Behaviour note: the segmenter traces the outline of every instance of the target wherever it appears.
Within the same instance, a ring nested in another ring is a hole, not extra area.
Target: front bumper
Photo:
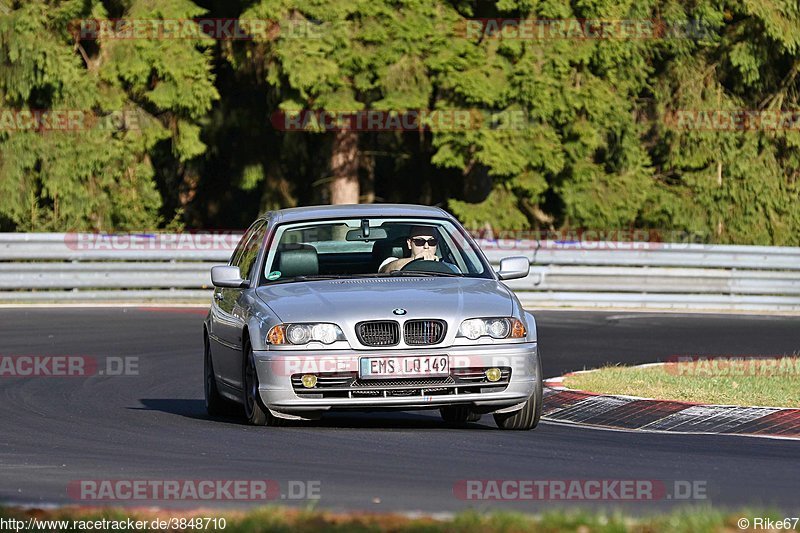
[[[322,412],[332,410],[403,410],[426,409],[456,405],[467,405],[478,412],[512,411],[520,408],[531,395],[541,378],[540,367],[536,342],[513,344],[374,351],[370,350],[278,351],[254,351],[261,400],[276,416],[307,418],[317,418]],[[448,355],[451,372],[449,378],[380,381],[374,380],[367,383],[358,379],[359,360],[364,356],[395,356]],[[484,368],[503,368],[503,376],[499,382],[476,381]],[[299,383],[299,375],[314,374],[320,377],[317,387],[305,390]],[[461,376],[471,376],[468,381]]]

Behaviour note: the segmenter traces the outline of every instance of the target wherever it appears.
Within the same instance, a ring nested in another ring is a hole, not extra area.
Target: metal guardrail
[[[532,260],[531,272],[527,278],[507,282],[527,307],[556,307],[651,308],[774,311],[800,312],[800,248],[747,246],[720,246],[675,243],[567,242],[543,241],[537,246],[529,241],[478,240],[490,261],[496,267],[503,256],[523,255]],[[208,302],[211,290],[209,272],[212,265],[226,263],[240,235],[187,234],[129,235],[119,238],[50,233],[30,234],[0,234],[0,302],[173,301]]]
[[[241,234],[230,233],[142,234],[133,234],[120,236],[96,234],[28,233],[0,233],[0,261],[35,261],[39,260],[72,261],[212,261],[216,264],[227,262]]]

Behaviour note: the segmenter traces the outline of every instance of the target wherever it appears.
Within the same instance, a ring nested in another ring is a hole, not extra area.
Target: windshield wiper
[[[269,280],[263,285],[269,285],[294,282],[299,281],[307,281],[328,280],[346,278],[351,276],[345,275],[297,275],[299,276],[288,277]]]
[[[295,276],[291,278],[286,278],[295,281],[307,281],[322,280],[339,279],[351,277],[350,275],[342,274],[328,274],[324,275],[303,275]]]
[[[417,277],[421,276],[436,277],[462,277],[465,275],[461,273],[433,272],[425,271],[405,271],[399,270],[397,271],[393,271],[386,274],[391,277]]]

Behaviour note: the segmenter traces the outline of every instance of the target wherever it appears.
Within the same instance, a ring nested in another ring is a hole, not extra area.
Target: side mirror
[[[528,258],[523,256],[516,256],[501,259],[498,275],[501,280],[508,280],[522,278],[528,276],[530,269],[530,262]]]
[[[226,288],[242,288],[246,282],[241,278],[240,269],[236,266],[229,266],[214,266],[211,270],[211,279],[212,283],[215,287]]]

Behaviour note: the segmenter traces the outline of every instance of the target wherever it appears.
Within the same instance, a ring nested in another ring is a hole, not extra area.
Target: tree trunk
[[[376,198],[375,191],[375,166],[376,168],[375,154],[377,149],[376,134],[372,133],[365,137],[362,135],[362,146],[359,154],[360,188],[360,198],[365,203],[374,203]],[[366,147],[363,145],[366,139]]]
[[[463,172],[463,192],[464,200],[471,203],[479,203],[484,201],[492,191],[493,185],[493,178],[489,175],[487,167],[472,160]]]
[[[334,133],[334,137],[331,156],[331,170],[332,180],[330,184],[330,204],[355,204],[359,203],[358,154],[358,133],[350,130],[339,130]]]

